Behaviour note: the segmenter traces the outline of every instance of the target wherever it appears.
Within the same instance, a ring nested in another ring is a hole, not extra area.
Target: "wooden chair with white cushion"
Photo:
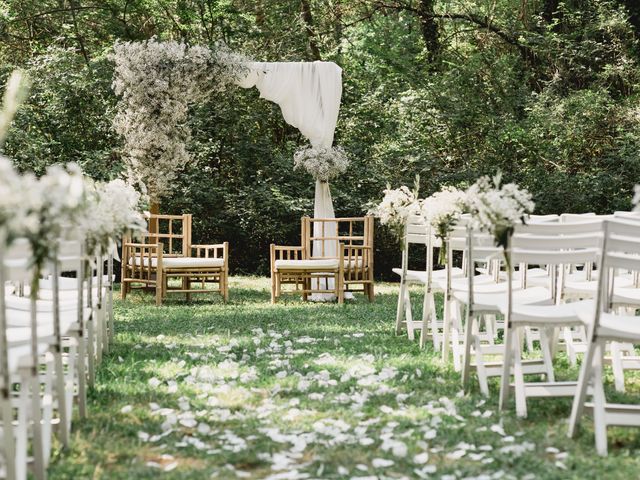
[[[312,294],[333,294],[341,305],[344,300],[344,247],[334,233],[329,237],[314,236],[311,232],[307,232],[311,225],[307,217],[303,217],[301,224],[301,237],[303,241],[301,246],[279,246],[271,243],[270,250],[271,280],[271,303],[276,303],[283,293],[283,285],[293,286],[293,293],[300,293],[305,301]],[[321,242],[322,248],[311,253],[311,239]]]
[[[168,293],[185,293],[188,301],[193,293],[208,293],[214,290],[205,287],[209,284],[217,284],[218,290],[226,302],[228,298],[228,243],[192,245],[192,214],[182,215],[151,215],[148,220],[153,227],[153,232],[142,235],[144,242],[132,242],[130,238],[123,239],[122,270],[122,298],[125,299],[127,294],[134,288],[155,289],[157,306],[161,304]],[[179,279],[180,287],[171,286],[170,279]],[[195,284],[201,288],[191,288]]]
[[[343,287],[346,292],[362,292],[368,297],[369,301],[374,301],[374,261],[373,257],[374,235],[374,216],[333,218],[313,218],[306,216],[302,218],[302,244],[307,252],[316,257],[330,256],[328,247],[336,242],[343,249]]]
[[[576,433],[584,409],[589,408],[593,413],[596,449],[600,455],[607,455],[607,426],[631,426],[640,427],[640,404],[613,404],[607,402],[604,390],[603,363],[607,343],[616,342],[636,344],[640,343],[640,318],[634,314],[616,312],[612,306],[616,301],[616,273],[621,270],[625,271],[640,272],[640,225],[636,222],[627,220],[603,221],[604,238],[599,264],[599,283],[594,308],[583,313],[583,319],[588,327],[587,350],[582,364],[577,391],[575,395],[570,418],[568,434],[572,438]],[[593,403],[586,403],[587,394],[593,397]]]

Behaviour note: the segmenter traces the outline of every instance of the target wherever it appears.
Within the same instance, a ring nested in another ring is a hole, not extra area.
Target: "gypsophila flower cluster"
[[[467,190],[466,202],[471,214],[473,227],[492,235],[497,246],[506,247],[508,239],[513,232],[515,225],[524,222],[527,215],[532,213],[535,207],[531,194],[526,190],[513,183],[501,185],[501,175],[497,174],[492,180],[487,176],[483,176]]]
[[[350,162],[344,150],[340,147],[327,148],[321,147],[308,147],[298,150],[294,155],[294,170],[304,169],[317,180],[323,181],[327,181],[337,177],[341,174],[345,172]]]
[[[379,218],[382,225],[387,225],[397,236],[401,237],[407,219],[410,215],[419,213],[421,208],[420,203],[415,193],[408,186],[402,186],[396,189],[391,189],[389,185],[385,190],[383,199],[380,203],[369,210],[369,213]]]
[[[34,213],[30,211],[29,206],[30,202],[25,200],[25,196],[29,197],[38,193],[29,191],[32,179],[19,175],[8,158],[0,156],[0,235],[2,243],[9,244],[13,239],[22,234],[26,230],[31,230],[37,222],[37,218]]]
[[[105,183],[95,183],[91,181],[87,182],[88,197],[89,205],[81,222],[80,227],[87,240],[89,251],[96,254],[106,254],[124,234],[131,231],[136,232],[146,231],[146,221],[141,211],[141,195],[133,187],[122,180],[118,179]]]
[[[441,240],[439,262],[444,263],[446,259],[446,239],[449,233],[459,220],[466,207],[466,193],[454,187],[444,187],[440,190],[421,202],[421,211],[426,221],[433,229],[435,236]]]
[[[211,93],[223,90],[225,86],[241,77],[245,71],[248,60],[219,44],[214,50],[203,46],[190,46],[174,41],[162,42],[152,39],[144,42],[117,42],[114,47],[115,68],[113,86],[115,93],[121,97],[113,124],[115,131],[124,138],[124,158],[130,183],[144,185],[152,200],[156,201],[171,189],[172,183],[181,168],[187,164],[191,158],[186,148],[190,135],[187,119],[189,105],[207,98]]]
[[[65,166],[55,165],[48,167],[45,175],[38,179],[31,175],[23,175],[22,184],[24,191],[21,196],[28,214],[32,221],[23,225],[20,234],[28,239],[31,245],[33,258],[36,270],[40,270],[46,261],[51,259],[54,252],[54,247],[59,239],[64,237],[64,233],[73,230],[80,222],[88,205],[86,199],[85,180],[79,167],[75,164],[69,164]]]

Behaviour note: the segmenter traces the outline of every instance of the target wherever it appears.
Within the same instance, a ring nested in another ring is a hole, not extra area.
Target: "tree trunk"
[[[439,26],[436,19],[434,17],[434,6],[435,0],[420,0],[418,10],[418,14],[422,36],[426,46],[429,60],[434,61],[438,58],[441,48],[439,36]]]
[[[321,60],[320,50],[319,49],[314,28],[313,18],[309,1],[307,0],[301,0],[301,8],[302,18],[305,24],[305,27],[309,42],[309,46],[311,51],[311,56],[313,60]]]
[[[151,200],[150,205],[150,211],[151,215],[160,215],[160,200]],[[149,222],[149,233],[152,234],[158,233],[158,224],[157,219],[151,218]]]

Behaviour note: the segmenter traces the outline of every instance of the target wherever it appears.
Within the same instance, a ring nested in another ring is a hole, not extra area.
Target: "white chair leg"
[[[91,316],[87,323],[87,330],[88,334],[87,343],[88,372],[88,382],[89,386],[93,387],[95,380],[95,354],[95,310]]]
[[[607,436],[606,413],[606,401],[603,383],[603,349],[604,345],[597,343],[596,350],[593,361],[593,375],[594,379],[593,386],[593,415],[595,439],[597,453],[602,456],[607,456]]]
[[[463,389],[467,390],[469,382],[471,357],[471,346],[473,335],[472,336],[475,320],[471,312],[467,312],[467,320],[465,325],[464,336],[463,359],[461,369],[462,370],[461,375]]]
[[[410,297],[410,293],[408,288],[405,288],[405,298],[404,302],[405,308],[405,317],[407,332],[409,340],[413,340],[415,339],[413,319],[411,302]]]
[[[573,343],[574,343],[573,337],[573,333],[570,327],[566,327],[563,329],[567,355],[569,359],[571,366],[577,366],[577,361],[576,354]]]
[[[484,363],[484,360],[481,347],[480,338],[476,336],[475,341],[476,370],[481,393],[486,397],[489,397],[488,377]]]
[[[546,382],[555,382],[555,378],[550,344],[553,337],[553,334],[549,335],[549,330],[544,328],[539,328],[540,339],[540,343],[542,354],[543,359],[546,370]]]
[[[0,401],[2,404],[1,410],[3,430],[3,454],[5,462],[6,476],[7,479],[13,479],[17,478],[17,467],[16,463],[17,457],[15,436],[13,427],[14,417],[13,408],[11,404],[11,399],[8,394],[8,386]]]
[[[621,345],[619,342],[611,342],[611,360],[614,379],[615,383],[615,387],[616,391],[621,392],[625,392],[625,383],[623,363],[623,357]]]
[[[517,417],[526,418],[527,414],[525,383],[524,374],[522,364],[522,357],[521,342],[516,340],[515,338],[513,351],[514,367],[513,371],[515,388],[516,413]],[[518,332],[513,332],[514,336],[516,336]]]
[[[422,322],[421,326],[420,339],[420,349],[425,347],[428,335],[429,324],[431,319],[432,314],[431,309],[431,300],[432,294],[429,292],[425,292],[423,300]]]
[[[453,356],[454,371],[460,371],[462,367],[463,348],[461,335],[463,331],[462,322],[462,305],[455,301],[452,306],[452,311],[453,313],[451,321],[451,345]]]
[[[33,457],[33,472],[35,477],[39,480],[44,480],[46,477],[46,470],[44,462],[44,446],[42,428],[41,390],[40,379],[37,371],[32,370],[29,381],[30,395],[30,404],[31,410],[30,414],[33,431],[32,445]]]
[[[405,298],[404,293],[406,286],[404,279],[401,279],[397,305],[396,320],[396,335],[400,334],[402,329],[403,315],[405,309],[404,302]]]
[[[433,346],[435,351],[439,352],[442,346],[442,334],[439,327],[435,302],[434,294],[432,292],[430,295],[430,302],[429,306],[430,310],[431,327],[431,331]]]
[[[499,402],[499,409],[502,410],[506,409],[506,406],[509,399],[510,393],[511,367],[514,351],[513,353],[514,345],[514,335],[512,329],[506,327],[505,343],[503,361],[503,366],[501,378],[501,382]]]
[[[442,361],[446,363],[449,359],[449,355],[451,336],[451,300],[445,297],[444,303],[443,322],[443,327],[442,350]]]
[[[576,436],[578,424],[580,423],[586,399],[589,384],[592,380],[593,372],[593,360],[596,353],[596,344],[592,342],[588,347],[582,364],[578,382],[578,387],[573,401],[568,430],[568,437],[572,438]]]
[[[87,375],[86,369],[87,361],[87,352],[85,335],[81,332],[79,332],[78,339],[77,361],[78,369],[78,403],[79,415],[83,420],[87,415]]]
[[[63,356],[62,352],[54,352],[55,370],[56,394],[58,413],[60,419],[58,427],[58,436],[59,440],[66,449],[69,445],[70,431],[70,421],[68,403],[68,397],[67,393],[69,386],[67,383],[67,376],[65,372],[65,368],[63,362]]]

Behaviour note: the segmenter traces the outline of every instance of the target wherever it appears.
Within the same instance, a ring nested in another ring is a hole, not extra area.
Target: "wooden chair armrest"
[[[271,244],[270,248],[271,266],[272,271],[276,270],[275,269],[275,262],[278,260],[299,260],[306,259],[307,255],[306,250],[303,246],[283,246]]]
[[[224,242],[219,244],[197,244],[191,245],[191,253],[192,257],[195,250],[195,257],[214,258],[221,258],[226,259],[228,256],[228,242]]]

